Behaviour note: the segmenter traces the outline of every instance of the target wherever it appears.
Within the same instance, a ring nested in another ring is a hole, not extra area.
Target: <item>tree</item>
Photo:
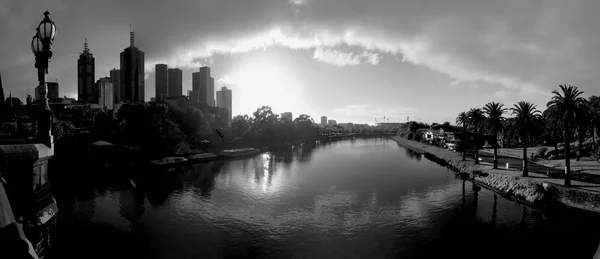
[[[505,119],[503,116],[507,109],[503,108],[504,104],[493,102],[486,104],[483,109],[486,115],[485,127],[492,133],[494,137],[494,141],[497,142],[498,136],[498,132],[502,130],[503,122]],[[496,169],[498,168],[497,151],[497,147],[498,147],[497,143],[494,143],[494,157],[493,168]]]
[[[547,135],[551,136],[552,142],[554,146],[556,152],[558,153],[558,144],[563,136],[563,121],[558,117],[558,113],[554,111],[556,107],[549,107],[543,112],[543,116],[545,120],[546,128],[545,126],[545,131]]]
[[[578,129],[577,133],[578,147],[578,151],[576,157],[576,161],[579,161],[583,152],[582,146],[582,142],[585,140],[587,129],[592,119],[590,107],[587,101],[578,104],[576,112],[575,121]]]
[[[460,112],[458,116],[455,121],[457,125],[463,126],[462,127],[462,131],[465,132],[466,132],[468,124],[468,117],[466,113],[467,112]],[[465,161],[466,159],[466,149],[462,151],[463,155],[462,161]]]
[[[485,117],[482,110],[478,108],[471,108],[467,113],[467,121],[469,125],[474,133],[474,141],[473,141],[475,153],[475,164],[479,164],[479,162],[478,149],[480,136],[479,135],[480,132],[483,127],[483,124],[485,120]]]
[[[527,157],[527,153],[528,141],[531,135],[534,133],[536,124],[537,116],[541,116],[541,112],[535,108],[537,107],[529,102],[522,101],[515,104],[511,110],[513,115],[515,116],[516,128],[519,134],[523,144],[523,168],[522,177],[528,177]]]
[[[596,150],[596,128],[597,130],[599,123],[600,125],[600,98],[597,96],[591,96],[588,101],[589,103],[591,119],[591,123],[590,125],[592,128],[591,132],[592,138],[592,144],[593,150]]]
[[[554,95],[550,101],[547,104],[548,109],[552,109],[551,112],[556,113],[553,116],[562,120],[564,129],[565,157],[565,186],[571,186],[570,158],[569,156],[570,150],[570,143],[569,134],[570,126],[575,122],[575,118],[578,108],[583,103],[587,100],[580,96],[584,93],[575,86],[560,85],[561,93],[556,90],[551,91]]]

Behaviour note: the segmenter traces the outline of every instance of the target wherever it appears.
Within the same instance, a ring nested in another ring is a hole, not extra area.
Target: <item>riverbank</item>
[[[545,169],[540,165],[534,170],[530,170],[528,178],[521,177],[521,171],[515,158],[508,162],[508,168],[504,167],[493,170],[491,161],[483,161],[476,165],[473,158],[467,157],[466,161],[462,161],[462,154],[445,149],[409,140],[395,135],[392,139],[400,145],[413,151],[425,155],[428,159],[453,169],[456,173],[461,174],[478,184],[508,197],[532,206],[541,207],[560,205],[600,214],[600,185],[596,184],[574,181],[571,187],[564,186],[561,179],[552,178],[547,175]]]

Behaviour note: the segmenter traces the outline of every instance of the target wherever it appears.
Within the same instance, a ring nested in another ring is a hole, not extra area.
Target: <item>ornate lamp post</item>
[[[31,47],[35,57],[35,66],[38,71],[38,78],[39,84],[38,88],[41,106],[38,115],[38,131],[36,139],[50,147],[52,146],[51,125],[52,112],[49,107],[48,103],[46,78],[48,73],[49,61],[52,56],[52,47],[53,41],[56,35],[56,27],[54,23],[50,18],[50,13],[47,9],[44,13],[44,18],[38,26],[36,35],[32,38]]]

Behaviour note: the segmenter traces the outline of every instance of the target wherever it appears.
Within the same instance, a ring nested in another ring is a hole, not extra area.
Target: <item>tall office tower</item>
[[[209,105],[214,106],[214,86],[213,89],[213,94],[210,94],[210,83],[211,85],[210,76],[210,67],[201,67],[199,71],[192,74],[192,91],[199,91],[199,103],[203,103]],[[212,97],[212,101],[210,101]]]
[[[98,103],[100,107],[111,110],[114,108],[114,100],[113,85],[112,80],[108,77],[103,77],[105,78],[100,78],[96,83],[96,87],[98,90]]]
[[[47,98],[59,98],[59,83],[57,82],[47,82],[47,88],[48,86],[47,93]],[[95,94],[94,92],[94,96],[96,96]]]
[[[321,119],[321,125],[323,125],[323,126],[327,125],[328,121],[326,116],[322,116]]]
[[[134,32],[130,31],[130,46],[120,53],[120,63],[121,67],[120,72],[121,96],[123,102],[128,101],[134,103],[144,102],[145,100],[144,94],[145,88],[144,53],[134,46]]]
[[[183,95],[182,84],[182,70],[177,68],[172,68],[174,69],[168,69],[168,95],[169,97],[174,96],[181,96]]]
[[[208,98],[209,105],[214,107],[216,106],[215,101],[215,95],[214,82],[214,78],[212,77],[210,77],[209,81]]]
[[[169,96],[168,79],[168,72],[167,65],[165,64],[156,64],[155,67],[155,97],[157,101],[159,101]]]
[[[221,88],[221,91],[217,91],[217,107],[225,108],[228,109],[228,117],[227,119],[228,125],[230,121],[231,123],[232,115],[232,91],[226,87],[225,86]]]
[[[0,76],[0,104],[2,104],[3,103],[5,99],[4,97],[4,93],[1,77],[1,73]]]
[[[95,75],[95,60],[92,54],[89,50],[86,37],[83,51],[80,55],[78,61],[78,101],[86,103],[94,103],[97,97],[95,93],[94,85]]]
[[[112,68],[114,69],[110,70],[110,77],[112,84],[113,82],[114,102],[114,103],[118,103],[122,101],[122,99],[120,87],[121,86],[120,81],[120,69]]]

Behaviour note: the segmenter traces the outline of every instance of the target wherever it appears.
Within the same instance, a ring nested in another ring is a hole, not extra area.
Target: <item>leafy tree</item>
[[[511,109],[512,113],[515,117],[516,127],[523,143],[523,168],[522,177],[528,177],[527,157],[527,153],[528,141],[531,135],[536,131],[535,127],[537,118],[535,117],[541,116],[541,112],[535,108],[537,107],[529,102],[521,101],[516,104]]]
[[[561,92],[555,90],[551,91],[554,95],[550,101],[547,104],[548,109],[552,109],[553,116],[562,120],[564,129],[565,157],[565,185],[570,187],[571,183],[570,158],[569,156],[570,148],[569,130],[571,125],[575,123],[576,114],[582,103],[587,101],[581,96],[583,92],[578,90],[577,86],[572,86],[560,85]]]
[[[471,108],[467,113],[467,121],[474,134],[475,141],[473,141],[475,153],[475,164],[479,164],[478,145],[480,137],[479,134],[482,128],[483,128],[483,124],[485,120],[485,117],[482,110],[478,108]]]
[[[592,142],[593,150],[597,149],[596,148],[596,130],[600,124],[600,98],[597,96],[591,96],[588,101],[589,103],[591,119],[591,123],[590,124],[592,128],[591,132],[592,138]]]
[[[503,108],[504,104],[493,102],[486,104],[483,108],[484,113],[487,115],[485,122],[485,127],[493,134],[494,138],[494,142],[497,142],[498,134],[502,129],[503,124],[502,123],[505,119],[503,116],[507,109]],[[493,168],[496,169],[498,168],[498,160],[497,147],[498,147],[497,143],[494,143],[494,159]]]
[[[460,112],[458,116],[455,121],[457,125],[463,126],[462,127],[462,132],[466,132],[467,131],[468,121],[468,117],[466,112]],[[463,152],[463,156],[462,161],[465,161],[466,159],[466,149],[463,149],[462,154]]]

